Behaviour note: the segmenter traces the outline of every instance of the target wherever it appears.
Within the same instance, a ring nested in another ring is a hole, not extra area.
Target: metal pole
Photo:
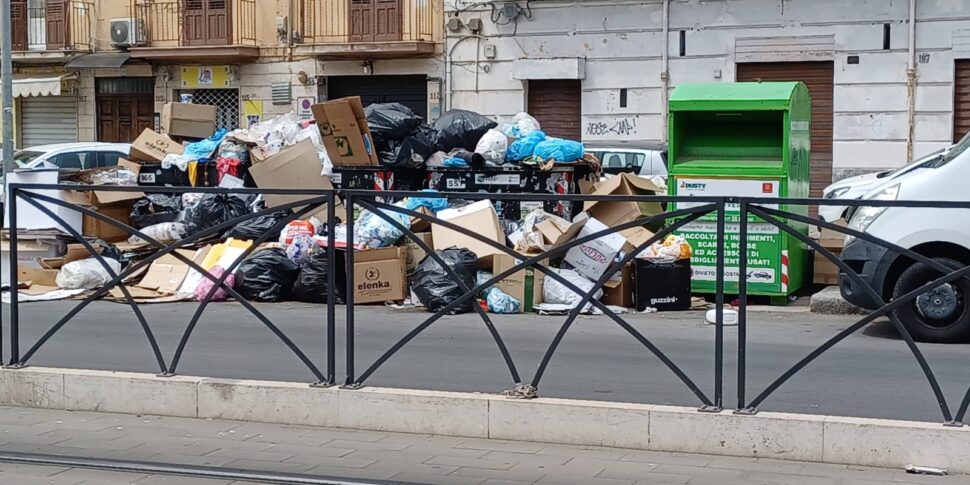
[[[336,285],[336,273],[338,269],[336,262],[335,240],[336,217],[335,206],[337,198],[334,191],[330,189],[327,206],[327,226],[328,230],[327,237],[327,265],[328,269],[327,282],[328,286],[327,301],[327,385],[335,385],[336,367],[335,354],[336,326],[335,319],[337,290]]]
[[[13,102],[12,79],[12,60],[11,53],[12,49],[11,28],[11,0],[2,0],[2,7],[0,7],[0,17],[2,21],[0,25],[0,51],[2,51],[2,72],[0,72],[0,83],[2,87],[0,94],[2,98],[2,135],[3,171],[4,175],[11,172],[13,167]]]
[[[718,204],[717,220],[716,225],[718,244],[716,250],[716,281],[715,312],[716,316],[715,327],[715,348],[714,409],[720,410],[723,406],[723,317],[724,295],[725,249],[727,242],[725,227],[725,217],[726,205],[723,198]]]
[[[353,196],[349,193],[345,195],[347,239],[345,255],[346,273],[346,320],[345,324],[346,338],[346,375],[345,386],[353,386],[356,382],[354,363],[355,363],[355,346],[354,305],[354,291],[355,287],[354,276],[354,205]]]
[[[748,226],[748,206],[746,202],[740,202],[739,239],[740,249],[738,281],[738,296],[739,300],[738,317],[737,391],[738,399],[737,410],[745,410],[746,370],[746,342],[747,280]]]

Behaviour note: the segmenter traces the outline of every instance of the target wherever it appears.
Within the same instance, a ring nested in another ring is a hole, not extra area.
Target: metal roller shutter
[[[427,88],[428,83],[426,75],[407,75],[393,76],[334,76],[327,79],[327,99],[335,99],[351,96],[359,96],[364,106],[375,103],[383,103],[396,102],[405,105],[422,117],[427,118],[428,97]]]
[[[21,98],[20,107],[20,119],[22,146],[27,147],[55,143],[76,142],[78,138],[77,131],[77,98],[73,95],[62,95],[60,96],[45,96]]]
[[[957,142],[970,131],[970,60],[957,60],[955,64],[954,103],[954,118],[953,141]]]
[[[528,112],[538,120],[542,129],[547,135],[574,140],[581,140],[581,109],[582,97],[581,82],[577,80],[530,80],[528,86]]]
[[[810,92],[812,104],[811,145],[810,193],[812,197],[821,197],[823,189],[833,182],[832,158],[833,122],[833,101],[834,67],[832,62],[779,62],[777,63],[745,63],[737,65],[737,81],[801,81],[806,84]]]

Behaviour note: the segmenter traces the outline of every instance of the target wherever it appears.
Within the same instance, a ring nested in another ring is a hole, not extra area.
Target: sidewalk
[[[642,484],[868,484],[945,484],[970,483],[970,476],[935,477],[910,475],[899,470],[771,460],[503,441],[223,421],[0,407],[0,453],[12,452],[228,468],[371,481],[460,485],[465,484],[510,485],[530,483],[599,485]],[[0,483],[21,484],[229,484],[238,485],[249,482],[114,472],[76,468],[13,464],[0,461]]]

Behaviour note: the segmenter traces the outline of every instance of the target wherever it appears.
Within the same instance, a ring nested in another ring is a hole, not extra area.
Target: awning
[[[79,56],[72,59],[64,66],[68,69],[82,69],[105,68],[121,68],[130,58],[129,52],[103,52],[101,53],[93,53]]]
[[[42,77],[37,75],[21,74],[15,74],[12,81],[13,91],[13,96],[18,97],[41,96],[60,96],[62,81],[76,78],[77,74],[46,75]]]

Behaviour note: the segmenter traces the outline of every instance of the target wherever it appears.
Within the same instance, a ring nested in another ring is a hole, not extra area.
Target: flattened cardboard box
[[[406,270],[406,250],[403,246],[361,251],[354,251],[354,304],[403,300],[406,296],[407,289]]]
[[[324,145],[332,162],[336,166],[378,166],[377,156],[360,97],[348,97],[313,105],[311,109],[315,120],[320,129]]]
[[[162,162],[167,154],[182,154],[184,150],[182,145],[165,135],[146,128],[131,145],[128,157],[130,161],[139,162]]]
[[[406,259],[406,268],[408,272],[412,271],[427,256],[427,252],[418,245],[415,241],[408,237],[405,237]],[[415,236],[429,246],[433,248],[433,241],[432,234],[428,232],[422,233],[415,233]]]
[[[532,312],[534,306],[542,303],[543,287],[545,274],[533,267],[529,267],[511,274],[494,285],[520,302],[520,310],[527,313]],[[516,258],[506,254],[493,256],[493,276],[507,270],[520,263]],[[541,260],[538,264],[548,265],[548,260]]]
[[[190,138],[207,138],[215,132],[217,111],[216,106],[170,102],[163,105],[160,122],[162,131],[169,135]]]

